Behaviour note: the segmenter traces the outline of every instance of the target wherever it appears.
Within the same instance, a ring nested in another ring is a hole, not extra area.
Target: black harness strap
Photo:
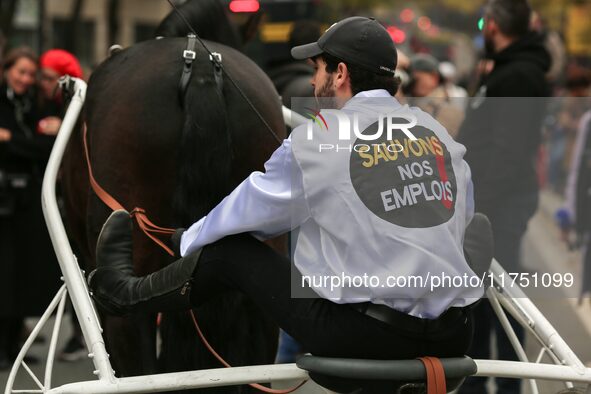
[[[184,101],[184,96],[189,82],[191,77],[192,71],[192,65],[196,57],[195,47],[197,42],[196,35],[191,33],[186,37],[188,38],[187,49],[183,51],[184,64],[181,77],[179,84],[179,97],[182,104]]]
[[[188,36],[187,49],[183,51],[184,64],[179,85],[179,96],[181,103],[183,103],[186,90],[188,86],[192,73],[192,67],[196,57],[195,47],[197,42],[197,35],[190,33]],[[212,52],[209,57],[213,65],[214,76],[218,92],[222,95],[223,93],[223,80],[222,57],[220,53]]]
[[[222,62],[222,55],[216,52],[210,53],[210,60],[213,64],[214,76],[218,91],[223,96],[223,72],[221,64]]]

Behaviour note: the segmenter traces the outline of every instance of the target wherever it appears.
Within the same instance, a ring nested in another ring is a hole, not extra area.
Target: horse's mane
[[[230,21],[225,7],[220,0],[188,0],[178,8],[200,37],[206,39],[218,42],[239,49],[241,45],[241,40],[235,27]],[[156,36],[169,37],[183,37],[190,33],[190,29],[186,25],[179,15],[173,9],[165,18],[156,29]]]

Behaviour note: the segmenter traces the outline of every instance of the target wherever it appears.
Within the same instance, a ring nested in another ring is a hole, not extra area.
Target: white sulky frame
[[[115,377],[106,351],[101,327],[82,272],[68,240],[56,201],[55,190],[56,177],[64,151],[85,99],[86,85],[83,80],[73,79],[74,94],[61,127],[48,164],[43,182],[42,199],[44,215],[65,282],[31,333],[17,357],[10,373],[4,394],[22,393],[77,394],[146,393],[254,383],[266,383],[297,379],[306,379],[309,375],[294,364],[270,365],[213,369],[122,378]],[[591,394],[591,368],[586,368],[547,320],[519,288],[504,289],[498,285],[487,290],[488,296],[512,342],[521,360],[517,362],[489,360],[475,360],[478,369],[476,376],[507,377],[529,379],[533,394],[539,393],[535,379],[562,381],[568,389],[575,383],[585,386],[587,394]],[[51,382],[56,346],[66,298],[69,294],[81,327],[97,380],[78,382],[52,388]],[[56,316],[48,354],[43,382],[38,378],[23,360],[34,340],[56,310]],[[508,322],[505,311],[514,316],[539,342],[541,350],[536,360],[532,362],[528,360],[522,347]],[[22,368],[29,374],[37,387],[30,389],[14,389],[16,374]],[[286,124],[293,128],[307,119],[283,107]],[[505,271],[494,260],[490,270],[498,278]],[[553,364],[540,363],[546,354]],[[61,80],[62,85],[69,85],[70,79]]]

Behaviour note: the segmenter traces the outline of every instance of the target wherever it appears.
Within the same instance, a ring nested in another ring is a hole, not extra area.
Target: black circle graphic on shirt
[[[421,126],[416,126],[409,130],[418,140],[411,140],[402,130],[392,129],[392,139],[387,139],[386,126],[384,121],[383,133],[378,139],[367,141],[357,138],[350,156],[350,176],[353,187],[360,199],[369,210],[380,218],[393,224],[408,228],[423,228],[436,226],[446,222],[454,215],[457,193],[457,185],[450,154],[446,147],[433,131]],[[363,131],[363,135],[375,135],[381,124],[376,122]],[[409,122],[405,119],[393,119],[392,123],[404,124]]]

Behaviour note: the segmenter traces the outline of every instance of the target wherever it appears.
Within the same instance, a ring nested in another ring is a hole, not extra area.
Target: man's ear
[[[341,88],[344,84],[349,83],[349,72],[346,64],[342,62],[340,62],[337,67],[337,69],[335,73],[334,83],[336,88]]]

